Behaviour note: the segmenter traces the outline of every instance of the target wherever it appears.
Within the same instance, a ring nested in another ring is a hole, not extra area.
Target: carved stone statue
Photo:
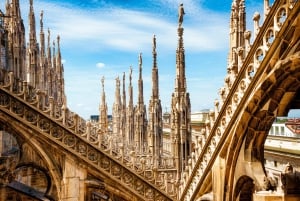
[[[130,66],[130,71],[129,76],[130,82],[131,84],[132,76],[132,66]]]
[[[102,88],[104,89],[104,85],[105,77],[103,75],[101,79]]]
[[[183,4],[183,3],[181,3],[178,10],[178,20],[179,26],[180,28],[183,22],[183,17],[185,13],[184,11]]]
[[[139,56],[139,65],[142,65],[142,53],[140,53]]]
[[[271,190],[272,191],[276,190],[277,183],[276,182],[272,177],[267,177],[266,175],[264,178],[264,182],[263,189],[267,191]]]
[[[281,175],[282,188],[285,194],[295,194],[299,195],[300,193],[300,172],[296,171],[294,171],[292,165],[291,166],[288,162],[285,169],[283,174],[282,172]]]
[[[156,49],[156,37],[157,36],[153,35],[153,51],[157,50]]]

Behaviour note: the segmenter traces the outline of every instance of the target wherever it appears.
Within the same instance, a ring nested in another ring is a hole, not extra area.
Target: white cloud
[[[101,68],[105,67],[105,64],[100,62],[95,65],[99,68]]]
[[[36,24],[39,25],[39,17],[40,10],[44,9],[44,29],[51,28],[51,39],[55,38],[58,33],[61,37],[61,47],[65,49],[72,49],[67,54],[71,54],[75,52],[80,52],[81,57],[71,59],[67,57],[69,66],[65,66],[65,76],[66,90],[69,107],[87,118],[91,113],[97,113],[100,98],[101,88],[100,79],[104,74],[107,103],[110,109],[114,101],[115,77],[121,75],[124,70],[128,72],[129,65],[120,67],[117,59],[109,62],[107,57],[99,58],[102,52],[109,52],[114,49],[123,52],[135,53],[135,57],[132,58],[134,71],[133,80],[134,87],[137,88],[137,56],[139,52],[145,53],[143,57],[145,64],[145,69],[143,69],[145,103],[148,103],[149,99],[151,83],[151,74],[146,74],[147,68],[152,68],[146,65],[147,57],[151,60],[152,42],[153,33],[157,37],[158,62],[158,66],[165,69],[171,67],[168,75],[160,74],[160,89],[161,99],[164,107],[170,104],[170,95],[174,85],[174,76],[167,76],[175,72],[175,53],[178,40],[177,37],[177,10],[179,1],[169,0],[160,0],[162,5],[170,7],[172,17],[151,13],[114,8],[104,10],[100,8],[95,8],[92,10],[87,10],[62,6],[41,0],[33,2],[36,16]],[[223,38],[228,36],[228,23],[229,19],[217,13],[203,10],[194,0],[183,0],[186,14],[184,22],[184,42],[186,54],[227,49],[228,41]],[[95,52],[99,57],[92,63],[90,69],[86,63],[85,68],[76,66],[76,61],[86,59],[83,52]],[[199,104],[199,92],[206,90],[204,89],[199,90],[199,86],[204,86],[195,81],[187,87],[191,93],[192,100],[196,96],[195,105]],[[20,0],[21,3],[22,13],[26,30],[28,30],[28,0]],[[162,65],[162,60],[168,60],[171,64]],[[199,65],[193,66],[201,66],[201,59],[197,57]],[[135,101],[138,91],[134,89]],[[96,64],[98,69],[95,68],[95,63],[99,61],[103,61]],[[66,55],[66,51],[61,54]],[[187,65],[191,65],[187,60]],[[213,94],[212,98],[217,97]],[[211,80],[205,80],[206,83]],[[86,108],[92,108],[90,111]],[[197,87],[198,91],[194,92]],[[172,54],[172,58],[168,57]],[[73,66],[69,65],[73,62]]]
[[[71,46],[80,47],[86,49],[102,50],[111,49],[133,52],[138,52],[142,50],[151,48],[152,39],[152,35],[155,34],[161,47],[161,51],[168,51],[176,49],[177,39],[177,13],[177,9],[179,2],[169,0],[165,2],[161,2],[162,5],[172,7],[174,14],[173,21],[168,20],[164,16],[153,13],[141,12],[116,8],[106,9],[96,8],[92,10],[86,10],[77,8],[65,7],[60,5],[42,1],[38,1],[34,3],[35,11],[38,17],[40,10],[44,9],[44,28],[50,27],[52,38],[58,34],[61,36],[62,43],[66,46]],[[224,23],[224,17],[216,13],[205,11],[195,1],[189,0],[183,1],[187,14],[188,22],[184,23],[185,33],[185,45],[187,49],[191,47],[190,51],[207,51],[223,49],[227,45],[227,40],[224,44],[224,33],[228,28],[227,23]],[[23,7],[28,7],[27,2],[23,0]],[[23,17],[27,14],[23,12]]]

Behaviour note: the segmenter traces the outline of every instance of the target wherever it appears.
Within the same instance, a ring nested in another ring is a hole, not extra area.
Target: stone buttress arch
[[[8,115],[0,111],[0,123],[4,124],[8,131],[14,133],[12,134],[18,138],[18,144],[21,141],[22,144],[26,143],[31,146],[32,149],[36,151],[36,152],[43,160],[47,168],[42,171],[47,171],[47,175],[50,175],[51,179],[51,188],[50,186],[48,190],[47,188],[47,194],[55,185],[57,192],[57,197],[59,201],[60,199],[61,183],[61,179],[62,177],[58,167],[57,166],[53,161],[54,161],[49,150],[46,150],[41,143],[36,140],[37,138],[35,137],[39,134],[37,133],[31,129],[25,126],[20,122],[17,121],[13,119]],[[19,166],[21,165],[23,164],[19,164]],[[21,145],[20,148],[21,150]]]
[[[234,189],[234,200],[243,201],[252,201],[252,194],[254,190],[254,188],[253,179],[247,176],[241,176],[238,180]]]
[[[226,159],[224,190],[225,200],[236,200],[235,194],[236,190],[235,188],[230,188],[230,186],[238,186],[238,179],[240,174],[244,174],[254,181],[256,190],[261,190],[264,186],[264,178],[265,174],[264,165],[264,143],[270,128],[276,116],[283,116],[287,114],[291,106],[292,101],[296,98],[298,90],[300,92],[300,51],[288,56],[284,59],[277,62],[272,69],[267,69],[266,73],[260,76],[260,80],[253,89],[256,89],[249,96],[246,104],[235,124],[234,134],[231,137],[229,146],[227,150]]]

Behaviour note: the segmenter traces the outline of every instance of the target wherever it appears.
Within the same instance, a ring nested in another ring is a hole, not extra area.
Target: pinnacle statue
[[[178,9],[178,23],[179,27],[181,27],[183,22],[183,18],[185,13],[184,10],[183,3],[181,3]]]

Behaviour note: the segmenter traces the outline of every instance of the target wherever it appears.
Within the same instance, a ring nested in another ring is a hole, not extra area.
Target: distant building
[[[270,129],[269,134],[265,142],[264,150],[265,166],[268,176],[274,180],[276,185],[277,190],[282,190],[281,187],[282,183],[281,178],[282,171],[283,172],[288,164],[292,165],[295,170],[300,171],[300,135],[296,133],[300,127],[300,119],[277,118],[272,125]]]
[[[99,120],[99,115],[91,115],[90,118],[91,121],[94,122],[98,122]]]

